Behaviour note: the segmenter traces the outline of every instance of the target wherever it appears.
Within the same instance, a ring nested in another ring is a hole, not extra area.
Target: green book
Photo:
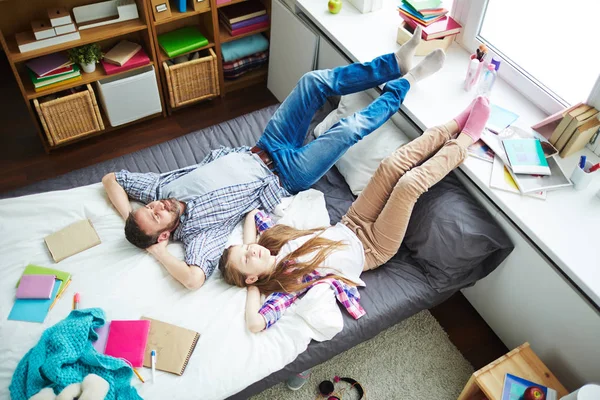
[[[176,57],[180,55],[201,47],[206,46],[209,42],[196,27],[187,26],[158,36],[158,41],[160,46],[170,58]]]
[[[58,293],[61,293],[67,283],[71,279],[71,275],[70,273],[58,270],[30,264],[24,269],[23,275],[54,275],[57,279],[61,281],[60,287]],[[20,280],[20,278],[16,286],[18,287]]]
[[[81,75],[80,71],[79,66],[73,64],[73,70],[65,73],[52,76],[45,77],[39,78],[29,69],[28,72],[33,83],[35,88],[37,88],[49,85],[76,77]]]
[[[420,11],[426,9],[436,9],[441,7],[441,0],[406,0],[406,4],[407,3],[413,8],[418,11]]]

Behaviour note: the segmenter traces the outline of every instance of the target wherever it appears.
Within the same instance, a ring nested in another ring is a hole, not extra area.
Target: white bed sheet
[[[144,399],[224,399],[287,365],[306,349],[311,339],[324,340],[331,338],[342,329],[342,317],[331,290],[314,290],[288,312],[275,326],[260,334],[252,334],[245,328],[244,313],[246,290],[226,285],[217,271],[199,291],[190,292],[173,279],[151,255],[134,247],[124,239],[123,222],[109,202],[100,183],[69,190],[34,195],[0,201],[0,364],[0,399],[9,398],[8,388],[13,372],[23,355],[38,342],[42,332],[67,316],[71,310],[73,293],[81,292],[81,308],[99,307],[104,310],[108,320],[137,319],[143,315],[195,330],[202,335],[182,377],[157,371],[157,384],[142,384],[136,379],[131,381]],[[42,324],[6,320],[14,301],[16,283],[26,265],[31,263],[72,272],[72,283]],[[100,237],[102,244],[57,263],[53,262],[42,239],[47,235],[83,218],[90,218]],[[284,201],[277,211],[283,222],[304,228],[330,225],[322,193],[310,190]],[[184,248],[178,243],[171,243],[168,248],[175,256],[182,257]],[[241,226],[232,235],[231,242],[241,241]],[[140,369],[141,374],[147,378],[151,376],[149,369]]]

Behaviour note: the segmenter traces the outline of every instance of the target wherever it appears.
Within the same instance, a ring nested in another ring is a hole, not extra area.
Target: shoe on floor
[[[301,389],[308,380],[310,376],[310,370],[308,370],[290,377],[287,381],[286,383],[288,388],[291,390],[295,391]]]

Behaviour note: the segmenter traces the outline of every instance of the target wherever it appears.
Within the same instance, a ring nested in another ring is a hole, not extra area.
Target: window
[[[593,23],[593,16],[600,14],[600,0],[571,0],[567,2],[556,0],[457,0],[455,14],[463,22],[464,30],[460,38],[461,44],[472,52],[482,43],[486,44],[493,55],[499,56],[503,60],[499,74],[540,107],[550,113],[557,112],[562,107],[586,100],[600,72],[600,57],[597,51],[597,25]]]

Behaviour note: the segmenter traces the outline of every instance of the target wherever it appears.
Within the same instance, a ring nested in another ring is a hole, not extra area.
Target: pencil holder
[[[579,164],[575,166],[575,168],[572,173],[570,179],[574,186],[575,190],[582,190],[588,187],[589,183],[593,180],[594,173],[587,172],[593,165],[590,161],[586,161],[584,169],[580,168]]]

